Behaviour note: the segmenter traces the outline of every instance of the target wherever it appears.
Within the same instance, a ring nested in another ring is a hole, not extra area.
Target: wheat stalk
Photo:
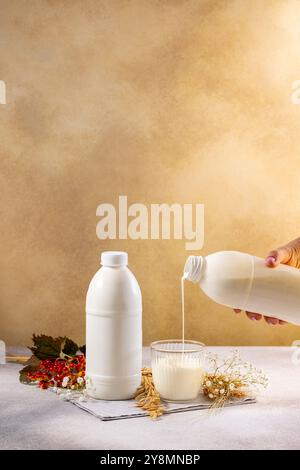
[[[142,370],[142,379],[141,384],[137,390],[134,397],[136,401],[136,405],[147,412],[149,416],[153,419],[155,419],[164,414],[165,408],[161,401],[160,395],[155,389],[152,376],[152,372],[150,368],[144,367]]]

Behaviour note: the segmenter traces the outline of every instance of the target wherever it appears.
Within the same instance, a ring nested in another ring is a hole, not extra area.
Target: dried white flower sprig
[[[218,407],[223,406],[228,399],[233,398],[245,398],[250,396],[261,387],[266,388],[268,384],[268,378],[261,369],[258,369],[248,362],[243,361],[238,350],[234,350],[230,356],[226,358],[220,356],[216,354],[209,353],[207,356],[209,364],[209,371],[205,375],[203,383],[203,394],[213,401],[213,407]]]

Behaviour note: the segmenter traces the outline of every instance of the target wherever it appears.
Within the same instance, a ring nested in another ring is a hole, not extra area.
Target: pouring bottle
[[[88,395],[96,399],[113,400],[131,399],[141,382],[142,350],[142,300],[140,288],[134,275],[127,266],[128,262],[128,255],[124,252],[111,251],[101,253],[101,266],[92,279],[89,286],[86,299],[86,387]]]
[[[281,264],[275,268],[266,267],[263,259],[249,254],[235,251],[221,251],[204,256],[190,256],[187,260],[184,267],[184,278],[198,284],[205,294],[217,303],[230,307],[271,316],[300,326],[300,269]]]

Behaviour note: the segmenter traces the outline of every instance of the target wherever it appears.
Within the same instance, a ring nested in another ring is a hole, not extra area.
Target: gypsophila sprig
[[[260,388],[266,388],[268,384],[268,379],[262,370],[258,369],[248,362],[243,361],[238,350],[234,350],[229,357],[224,358],[216,354],[209,353],[207,356],[209,364],[209,371],[205,375],[203,383],[203,394],[213,401],[213,407],[218,407],[223,406],[228,399],[239,399],[252,396],[254,391],[256,391]]]

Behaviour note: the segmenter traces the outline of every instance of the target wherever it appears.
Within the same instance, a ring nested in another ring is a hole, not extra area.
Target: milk
[[[195,399],[199,393],[204,373],[201,358],[189,357],[189,353],[176,353],[172,352],[165,357],[157,357],[152,363],[152,371],[154,383],[157,390],[161,397],[170,401],[186,401]]]
[[[162,398],[168,401],[189,401],[195,399],[198,395],[200,391],[204,375],[203,362],[203,346],[201,343],[185,340],[185,311],[184,284],[187,276],[185,273],[181,279],[181,311],[182,333],[182,340],[165,342],[157,342],[152,344],[152,372],[154,384],[156,389]]]
[[[181,302],[182,340],[177,342],[168,342],[152,359],[152,372],[154,384],[156,389],[162,398],[169,401],[187,401],[195,399],[199,393],[204,375],[202,351],[202,345],[198,343],[185,340],[185,307],[184,284],[186,277],[185,273],[181,279]]]
[[[184,288],[184,282],[186,278],[186,274],[184,274],[181,279],[181,297],[182,315],[182,349],[184,350],[185,332],[185,313]]]

